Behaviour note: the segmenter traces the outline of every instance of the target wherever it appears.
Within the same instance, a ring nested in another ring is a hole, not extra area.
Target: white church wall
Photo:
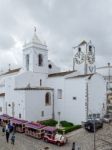
[[[15,100],[14,101],[15,105],[14,110],[14,117],[19,118],[20,118],[21,115],[21,119],[25,119],[26,118],[25,113],[25,107],[26,109],[25,100],[25,91],[24,90],[20,91],[21,90],[15,90],[14,92],[15,96]]]
[[[14,76],[10,77],[7,77],[5,80],[5,112],[10,115],[12,116],[12,103],[15,99],[14,90],[15,84],[15,80]]]
[[[54,64],[51,60],[48,60],[48,73],[51,74],[56,73],[61,71],[61,69]]]
[[[17,76],[16,75],[15,85],[16,89],[18,87],[22,88],[20,87],[25,87],[29,85],[29,83],[31,87],[36,87],[40,86],[40,80],[42,81],[42,85],[41,86],[46,86],[46,81],[47,75],[45,76],[44,74],[40,73],[36,74],[38,73],[29,72],[25,72],[21,74]]]
[[[70,121],[76,124],[80,124],[82,122],[80,121],[85,121],[85,103],[85,80],[83,79],[73,79],[75,78],[68,79],[64,79],[64,77],[51,77],[53,78],[49,78],[48,81],[49,86],[54,88],[54,101],[55,115],[55,119],[58,120],[59,118],[58,112],[60,112],[60,120],[65,120]],[[58,89],[62,89],[62,99],[58,99],[58,95],[57,91]],[[76,97],[77,99],[78,100],[73,100],[73,97]],[[77,116],[81,115],[80,116],[80,117]]]
[[[15,76],[11,76],[13,77],[7,77],[5,81],[5,105],[4,103],[5,107],[5,113],[9,115],[14,117],[19,118],[19,114],[21,114],[23,120],[25,117],[25,95],[23,90],[22,92],[14,90],[15,88]]]
[[[60,119],[63,120],[65,116],[65,104],[64,103],[65,99],[64,95],[65,97],[64,90],[64,86],[65,88],[64,81],[64,77],[59,77],[61,76],[57,77],[54,77],[50,78],[52,77],[48,78],[47,83],[48,83],[48,87],[49,86],[53,88],[54,88],[54,105],[55,119],[58,120],[59,116],[58,117],[58,112],[61,112]],[[62,98],[60,99],[58,98],[58,94],[57,90],[60,89],[62,90]]]
[[[4,108],[5,96],[0,96],[0,114],[1,116],[4,112]]]
[[[98,114],[98,113],[102,115],[105,113],[106,109],[106,84],[104,79],[101,75],[97,74],[96,74],[92,76],[90,80],[88,80],[88,99],[89,101],[88,105],[89,103],[88,108],[89,109],[88,112],[89,114],[96,113],[94,114]],[[104,106],[105,109],[103,109],[103,104]]]
[[[5,91],[5,86],[4,85],[0,85],[0,93],[4,93]]]
[[[53,96],[52,91],[46,90],[47,91],[43,90],[27,90],[26,92],[25,90],[25,95],[26,95],[25,97],[26,101],[25,99],[26,110],[25,108],[26,112],[26,120],[33,121],[37,121],[50,119],[52,118],[53,110]],[[48,92],[52,93],[51,94],[51,105],[47,105],[46,107],[45,102],[45,94]],[[42,111],[44,111],[44,116],[42,116]]]
[[[5,93],[5,78],[1,78],[0,81],[0,93]]]
[[[86,99],[85,94],[86,96],[86,90],[85,79],[83,78],[70,78],[65,81],[65,96],[66,98],[64,104],[65,102],[65,120],[72,122],[75,124],[81,124],[82,121],[85,121],[86,117],[86,112],[85,103]]]

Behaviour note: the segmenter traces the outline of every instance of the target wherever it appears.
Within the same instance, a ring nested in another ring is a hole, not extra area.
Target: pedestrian
[[[2,132],[2,136],[4,136],[5,131],[5,127],[3,125]]]
[[[6,131],[6,138],[7,144],[9,142],[9,138],[10,134],[8,128]]]
[[[15,134],[13,132],[11,139],[11,144],[13,144],[14,146],[15,142]]]
[[[75,150],[75,142],[73,142],[72,146],[72,150]]]
[[[13,133],[16,133],[16,124],[13,124]]]

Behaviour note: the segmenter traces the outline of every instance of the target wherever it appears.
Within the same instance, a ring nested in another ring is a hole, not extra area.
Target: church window
[[[26,68],[28,72],[29,70],[29,54],[27,54],[26,57]]]
[[[48,69],[52,69],[52,65],[50,63],[48,67],[50,68]]]
[[[92,47],[93,46],[89,45],[89,51],[92,51]]]
[[[46,107],[47,105],[51,105],[51,95],[48,91],[45,96],[45,103]]]
[[[62,99],[62,89],[58,89],[57,91],[57,95],[58,99]]]
[[[44,117],[44,111],[41,111],[41,116]]]
[[[81,50],[80,46],[78,49],[79,53]]]
[[[40,78],[40,86],[42,86],[42,80]]]
[[[21,118],[21,114],[19,114],[19,118]]]
[[[42,54],[39,54],[38,57],[38,64],[39,66],[43,66],[43,58]]]
[[[73,96],[73,100],[76,100],[78,98],[74,97]]]

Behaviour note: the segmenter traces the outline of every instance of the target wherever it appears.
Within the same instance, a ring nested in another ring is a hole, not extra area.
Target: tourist
[[[13,132],[11,139],[11,144],[13,144],[14,146],[15,142],[15,134]]]
[[[9,138],[10,134],[9,130],[6,130],[6,138],[7,144],[9,142]]]
[[[2,136],[4,136],[5,131],[5,127],[3,125],[2,132]]]
[[[75,150],[75,142],[73,142],[72,146],[72,150]]]

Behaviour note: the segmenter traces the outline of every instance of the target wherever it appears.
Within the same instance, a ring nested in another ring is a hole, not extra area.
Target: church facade
[[[0,75],[0,114],[5,113],[16,118],[19,118],[31,121],[36,121],[45,120],[53,118],[57,120],[66,120],[72,122],[76,124],[81,124],[81,122],[86,120],[89,116],[94,115],[102,117],[106,111],[106,84],[103,76],[97,73],[89,73],[85,74],[75,70],[63,72],[60,72],[60,68],[58,67],[52,62],[48,58],[48,50],[46,45],[42,43],[34,31],[34,36],[30,42],[24,45],[23,50],[23,68],[14,69]]]

